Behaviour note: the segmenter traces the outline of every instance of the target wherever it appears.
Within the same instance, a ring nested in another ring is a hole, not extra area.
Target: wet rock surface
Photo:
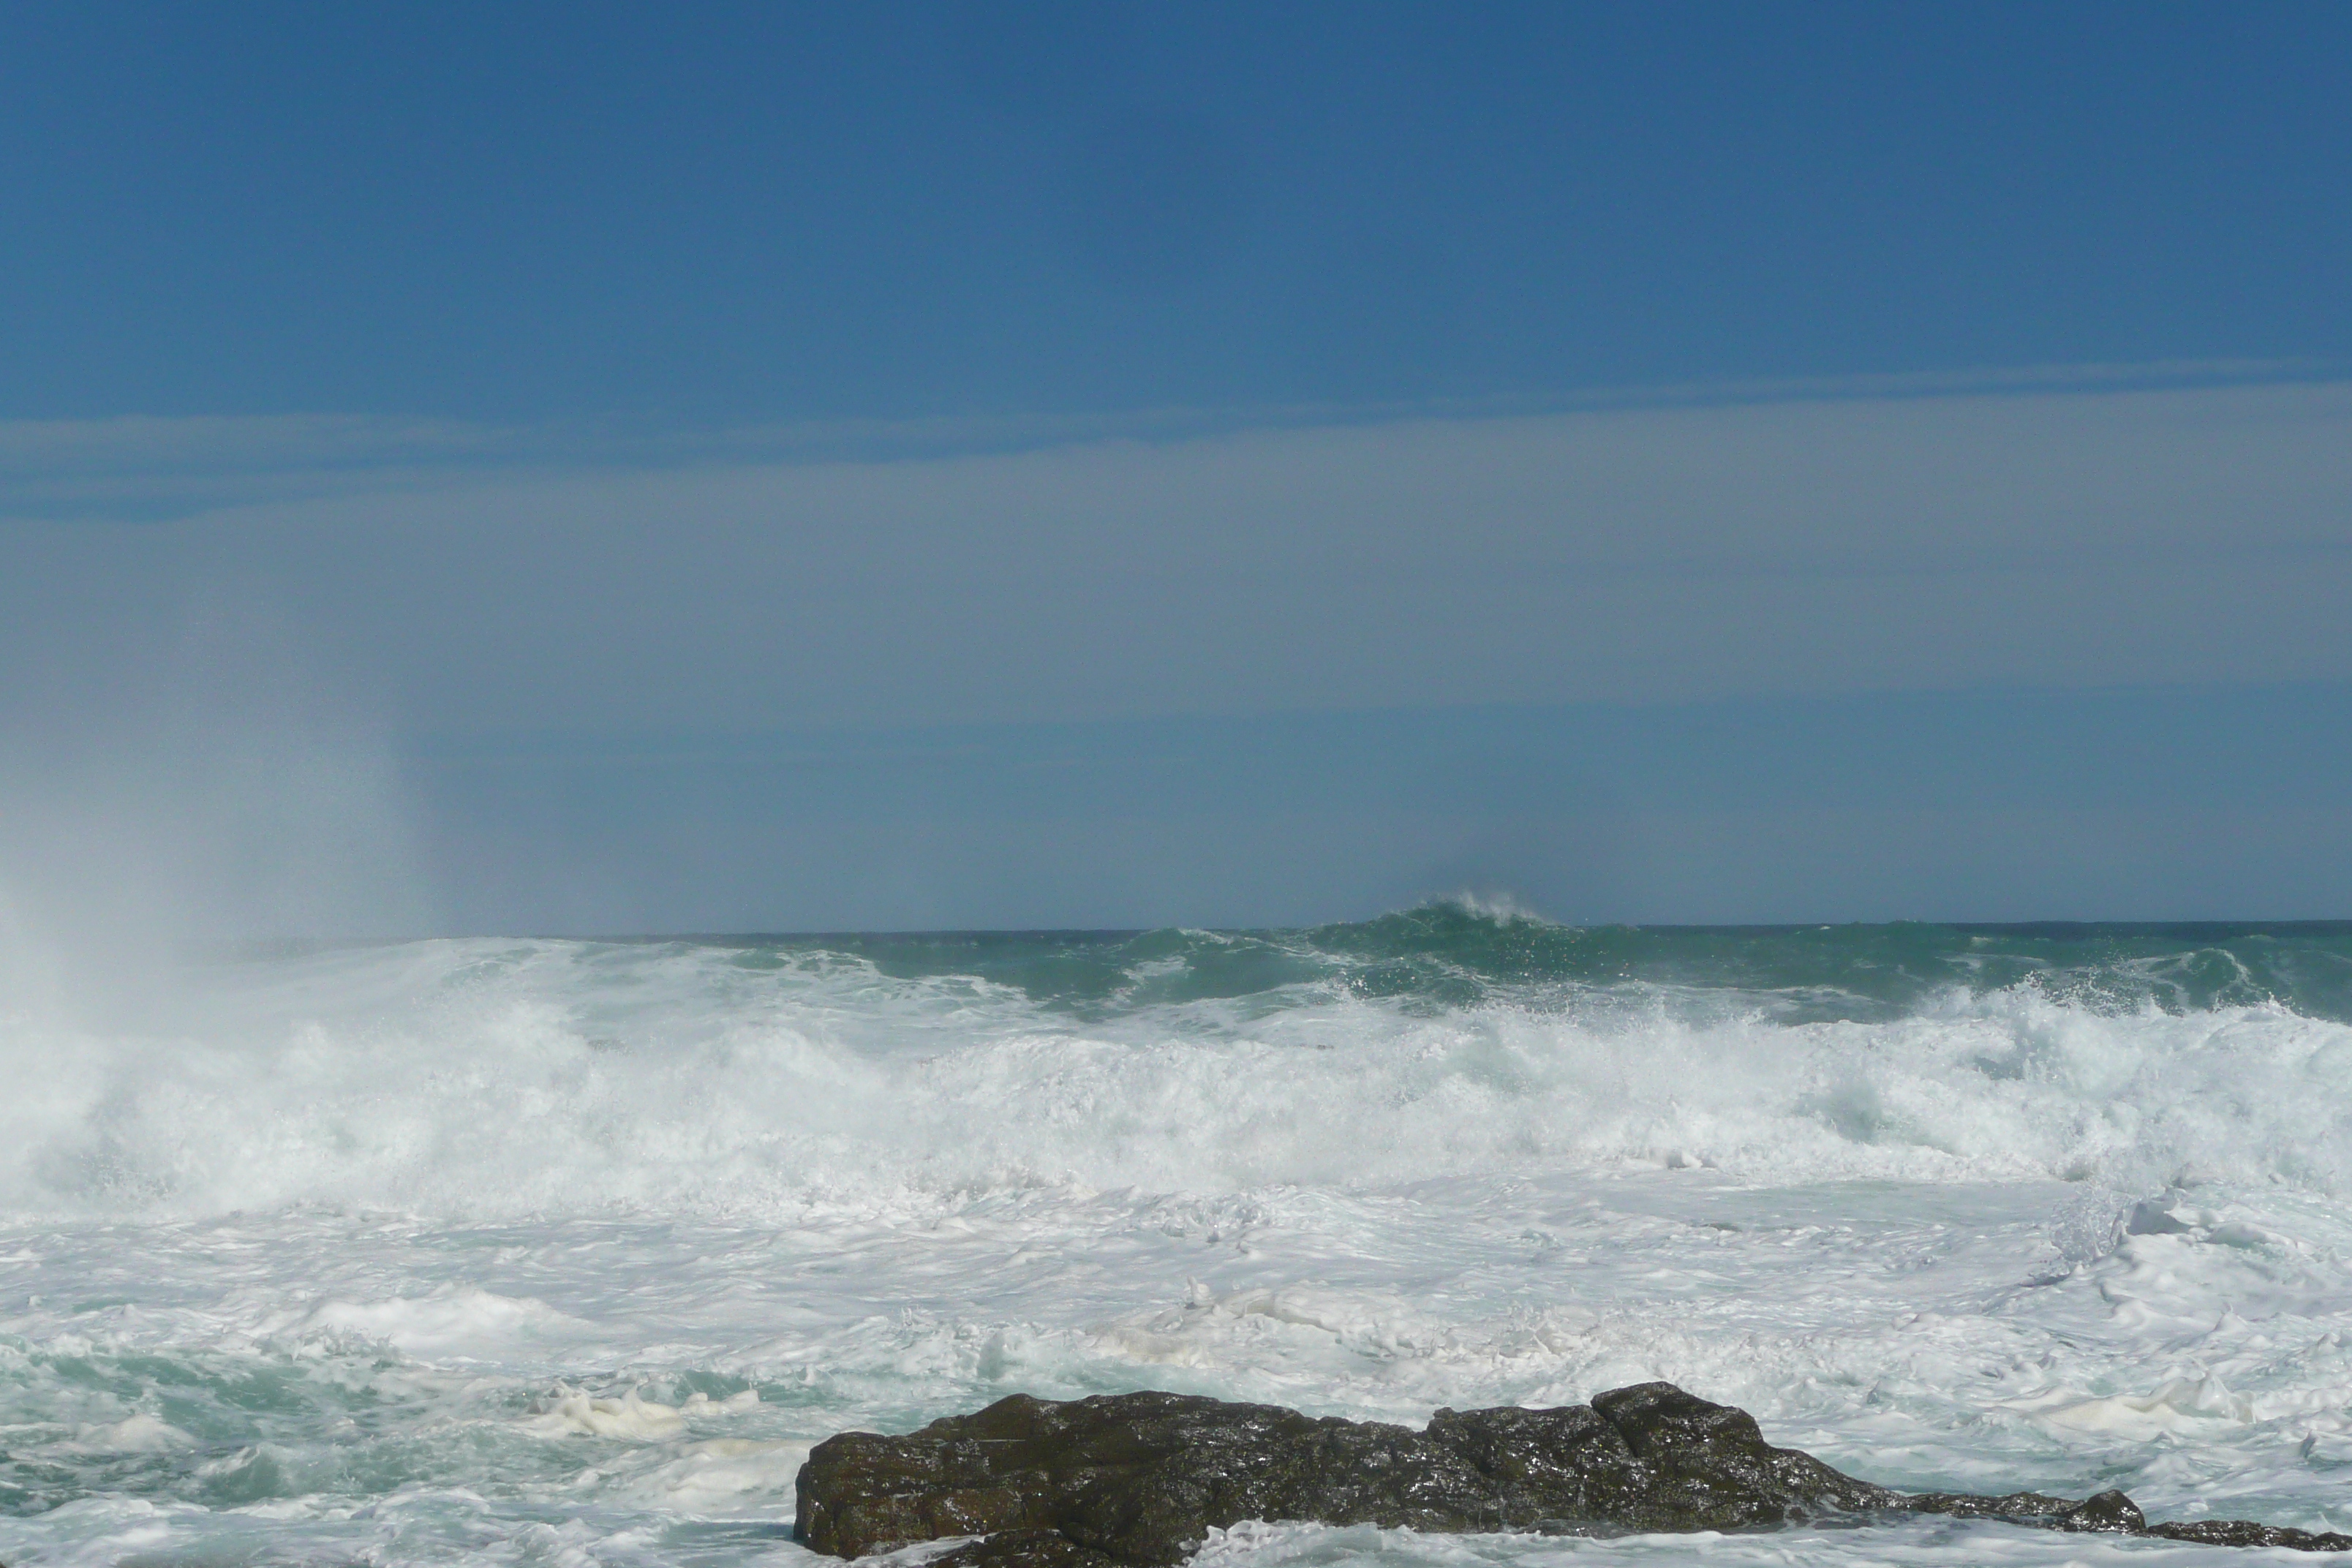
[[[2220,1520],[2151,1526],[2120,1490],[2077,1500],[2029,1492],[2000,1497],[1902,1493],[1847,1476],[1805,1453],[1769,1446],[1748,1414],[1655,1382],[1604,1393],[1587,1405],[1438,1412],[1426,1429],[1309,1416],[1287,1409],[1155,1392],[1049,1403],[1021,1394],[898,1437],[844,1433],[818,1446],[799,1476],[796,1537],[815,1551],[849,1559],[919,1542],[976,1537],[931,1562],[948,1568],[1154,1568],[1179,1563],[1214,1529],[1249,1521],[1309,1521],[1450,1532],[1528,1531],[1567,1534],[1754,1530],[1807,1521],[1862,1523],[1905,1512],[2000,1520],[2062,1531],[2096,1531],[2217,1544],[2352,1550],[2352,1538]]]

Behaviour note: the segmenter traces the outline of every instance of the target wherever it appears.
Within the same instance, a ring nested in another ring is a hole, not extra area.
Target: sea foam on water
[[[2338,1497],[2352,1463],[2350,932],[1583,932],[1443,906],[1320,932],[704,943],[461,941],[222,957],[190,965],[172,1007],[99,1025],[46,1007],[0,1011],[12,1095],[0,1109],[0,1560],[110,1561],[136,1550],[195,1560],[747,1561],[787,1556],[794,1455],[844,1427],[900,1430],[1019,1389],[1052,1397],[1155,1386],[1420,1425],[1436,1406],[1564,1403],[1653,1377],[1755,1411],[1770,1436],[1897,1487],[2130,1492],[2155,1519],[2213,1512],[2326,1530],[2352,1524]],[[1865,1561],[2083,1560],[2124,1547],[1948,1523],[1852,1535],[1712,1542],[1709,1555]],[[1643,1542],[1447,1541],[1300,1526],[1221,1536],[1210,1557],[1645,1561],[1670,1548]]]

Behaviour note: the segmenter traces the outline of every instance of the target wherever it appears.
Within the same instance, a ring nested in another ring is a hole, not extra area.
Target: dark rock
[[[1990,1497],[1963,1494],[1911,1494],[1899,1497],[1892,1506],[1902,1511],[1932,1513],[1967,1518],[1990,1518],[2068,1531],[2096,1531],[2147,1533],[2145,1520],[2135,1503],[2123,1492],[2112,1489],[2081,1501],[2031,1491]]]
[[[2031,1491],[1996,1496],[1932,1493],[1908,1494],[1898,1504],[1904,1511],[1946,1515],[1963,1518],[1990,1518],[2054,1529],[2060,1517],[2079,1504],[2074,1500]]]
[[[2146,1520],[2137,1506],[2122,1491],[2111,1489],[2089,1499],[2058,1515],[2054,1527],[2064,1531],[2108,1531],[2138,1534],[2146,1532]]]
[[[800,1475],[797,1536],[816,1551],[851,1557],[912,1542],[1008,1531],[1048,1531],[1126,1563],[1178,1563],[1212,1527],[1254,1519],[1318,1519],[1447,1530],[1498,1528],[1493,1488],[1469,1462],[1402,1426],[1314,1419],[1286,1409],[1148,1392],[1057,1404],[1015,1394],[970,1416],[946,1418],[902,1439],[846,1433],[819,1446]],[[1485,1522],[1468,1523],[1458,1506],[1466,1500]]]
[[[929,1561],[925,1568],[1115,1568],[1116,1560],[1101,1552],[1079,1545],[1055,1530],[1022,1529],[1000,1531],[966,1543]]]
[[[2208,1544],[2280,1547],[2309,1552],[2352,1552],[2352,1535],[2337,1532],[2314,1532],[2242,1521],[2206,1520],[2198,1521],[2160,1523],[2147,1528],[2146,1533],[2161,1538]]]
[[[1055,1403],[1018,1394],[898,1438],[846,1432],[818,1446],[799,1475],[796,1537],[816,1552],[851,1558],[919,1542],[977,1536],[933,1562],[943,1568],[1173,1568],[1214,1529],[1249,1521],[1307,1521],[1454,1532],[1513,1531],[1578,1534],[1762,1529],[1806,1521],[1865,1521],[1906,1511],[1992,1519],[2065,1531],[2105,1531],[2219,1543],[2346,1550],[2352,1539],[2224,1521],[2147,1527],[2137,1508],[2119,1490],[2080,1500],[2041,1495],[1903,1494],[1849,1477],[1804,1453],[1769,1446],[1751,1415],[1659,1382],[1601,1394],[1590,1405],[1437,1412],[1425,1431],[1158,1392]]]

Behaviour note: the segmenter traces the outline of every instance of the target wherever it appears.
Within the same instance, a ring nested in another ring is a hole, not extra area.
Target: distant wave
[[[1629,984],[1737,995],[1789,1018],[1891,1018],[1927,1005],[1955,985],[1979,995],[2024,984],[2088,1007],[2112,1011],[2153,1006],[2170,1011],[2279,1003],[2308,1016],[2352,1022],[2352,922],[1893,924],[1790,927],[1577,927],[1550,922],[1526,911],[1463,899],[1434,901],[1372,920],[1288,931],[937,933],[708,939],[750,952],[854,954],[895,977],[970,973],[1018,988],[1035,1002],[1090,1013],[1261,993],[1324,981],[1362,996],[1418,996],[1447,1005],[1506,999],[1538,1004],[1549,986],[1577,992]]]

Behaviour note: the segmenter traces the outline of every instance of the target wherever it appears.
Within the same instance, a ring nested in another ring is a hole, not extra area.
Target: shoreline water
[[[1655,1377],[1757,1412],[1778,1440],[1912,1489],[2128,1491],[2156,1518],[2195,1508],[2314,1530],[2345,1527],[2341,1476],[2352,1470],[2352,928],[1954,931],[1940,927],[1583,932],[1455,905],[1314,932],[616,942],[470,939],[250,954],[176,975],[169,1005],[108,1021],[13,1015],[0,1028],[22,1089],[0,1112],[0,1561],[785,1562],[796,1468],[811,1444],[849,1426],[898,1431],[1016,1389],[1053,1397],[1152,1386],[1419,1425],[1438,1406],[1567,1403]],[[1674,1549],[1648,1541],[1441,1543],[1300,1526],[1219,1539],[1212,1559],[1642,1563]],[[2046,1562],[2109,1549],[1948,1525],[1778,1545],[1820,1562]],[[1776,1561],[1758,1543],[1724,1539],[1709,1556]]]

